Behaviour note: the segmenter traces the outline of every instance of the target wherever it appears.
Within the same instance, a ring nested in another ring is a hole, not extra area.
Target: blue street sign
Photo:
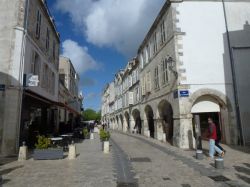
[[[189,90],[179,90],[179,96],[182,97],[188,97],[189,95]]]

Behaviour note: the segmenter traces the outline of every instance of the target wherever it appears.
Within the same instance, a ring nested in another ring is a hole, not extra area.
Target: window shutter
[[[141,85],[142,95],[145,95],[145,76],[142,77]]]
[[[133,96],[134,93],[133,92],[129,92],[129,105],[133,105],[134,103],[134,94]]]
[[[147,92],[151,92],[151,79],[150,72],[146,72],[148,73],[145,75],[147,75],[146,80],[147,85],[146,86],[146,90]]]

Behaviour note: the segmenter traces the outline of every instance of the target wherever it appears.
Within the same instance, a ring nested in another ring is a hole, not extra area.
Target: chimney
[[[248,21],[246,21],[244,25],[244,30],[250,31],[250,26]]]

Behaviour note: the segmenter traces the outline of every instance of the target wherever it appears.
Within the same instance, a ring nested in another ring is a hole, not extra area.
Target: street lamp
[[[166,62],[169,64],[169,68],[172,73],[173,73],[177,80],[178,76],[178,72],[175,70],[174,69],[175,62],[171,56],[169,56],[166,58]]]

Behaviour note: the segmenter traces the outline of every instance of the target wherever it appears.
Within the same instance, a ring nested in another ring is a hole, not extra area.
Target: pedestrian
[[[219,155],[219,156],[223,157],[224,155],[224,154],[223,150],[222,150],[215,145],[215,140],[217,140],[217,136],[216,127],[214,123],[212,118],[210,117],[208,118],[209,130],[209,155],[212,160],[214,157],[215,150]]]
[[[221,133],[219,125],[217,123],[214,125],[216,125],[217,139],[215,141],[215,145],[223,151],[225,155],[226,150],[220,145],[221,137]]]

